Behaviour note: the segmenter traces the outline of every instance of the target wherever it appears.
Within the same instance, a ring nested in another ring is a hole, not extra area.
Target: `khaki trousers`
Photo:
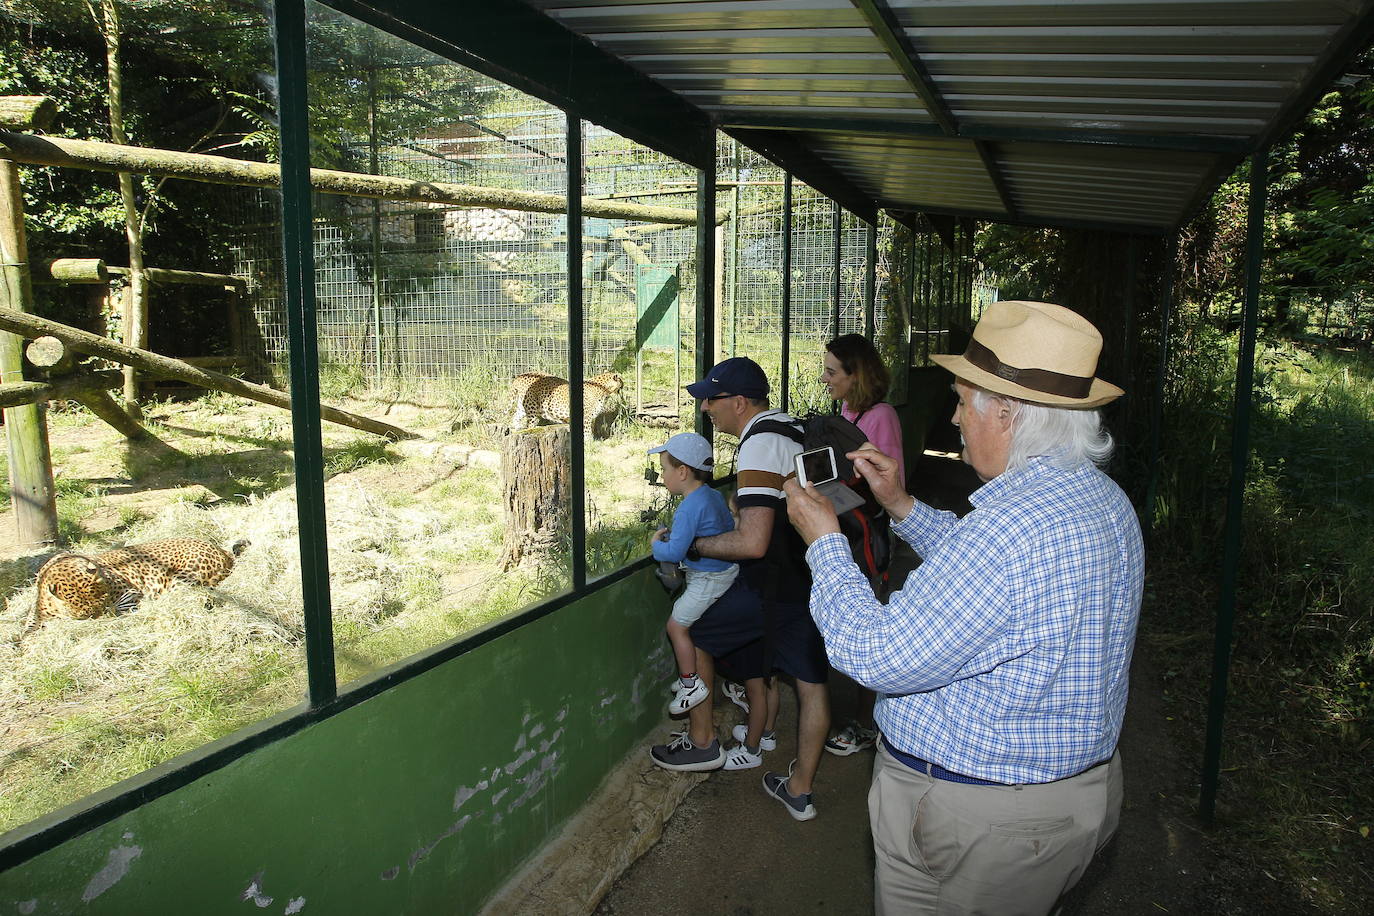
[[[930,777],[898,761],[879,743],[869,797],[870,820],[875,850],[875,909],[878,916],[913,914],[1013,916],[1043,916],[1081,877],[1092,857],[1116,833],[1122,801],[1122,772],[1119,752],[1108,762],[1076,776],[1052,783],[1002,787],[959,784]]]

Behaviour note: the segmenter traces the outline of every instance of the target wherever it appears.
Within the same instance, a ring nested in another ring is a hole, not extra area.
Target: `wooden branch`
[[[275,164],[90,141],[32,135],[0,130],[0,159],[9,159],[17,163],[165,176],[210,183],[269,188],[280,187],[280,167]],[[322,169],[310,169],[311,185],[318,192],[358,197],[561,214],[566,212],[565,196],[442,182],[431,182]],[[678,225],[696,225],[696,209],[630,204],[582,197],[584,216]]]
[[[233,287],[238,289],[247,285],[243,278],[223,274],[156,268],[145,268],[143,272],[145,277],[150,283],[166,285],[199,285],[217,287]],[[130,268],[120,267],[110,267],[109,273],[127,276],[130,272]]]
[[[40,266],[36,273],[35,279],[50,279],[54,282],[76,284],[94,284],[107,283],[109,279],[109,272],[104,261],[96,258],[60,258],[47,261]]]
[[[152,442],[172,449],[154,436],[117,403],[109,393],[102,388],[87,388],[73,393],[71,396],[129,440]],[[115,382],[111,387],[120,387],[123,383],[123,373],[114,370]]]
[[[60,340],[51,336],[42,336],[29,343],[25,350],[25,356],[31,365],[39,369],[46,370],[50,376],[66,374],[74,368],[75,360],[74,353]]]
[[[49,400],[70,398],[80,400],[82,395],[94,391],[104,391],[122,385],[122,373],[116,370],[100,370],[92,372],[78,374],[45,382],[16,382],[0,384],[0,408],[7,408]]]
[[[119,343],[104,337],[31,315],[7,309],[0,309],[0,329],[30,338],[48,335],[58,338],[75,350],[138,368],[156,376],[179,379],[207,388],[221,391],[289,410],[291,406],[290,396],[278,390],[193,366],[183,361]],[[321,404],[320,409],[321,419],[366,431],[392,439],[415,439],[420,437],[398,427]]]
[[[9,130],[46,130],[59,112],[56,103],[52,98],[44,96],[0,96],[0,127]]]

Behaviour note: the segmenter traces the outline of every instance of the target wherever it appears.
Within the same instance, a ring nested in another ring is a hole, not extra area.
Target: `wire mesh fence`
[[[386,386],[402,381],[508,376],[530,369],[567,377],[567,215],[315,195],[317,336],[323,372],[355,384]],[[717,276],[709,279],[716,301],[715,355],[751,355],[794,410],[824,408],[818,379],[825,341],[841,334],[871,332],[894,376],[893,400],[903,397],[906,365],[920,365],[949,344],[950,322],[967,323],[973,292],[970,231],[956,226],[953,251],[934,231],[915,232],[884,217],[877,226],[877,263],[870,272],[869,225],[799,180],[792,183],[789,265],[784,266],[783,169],[722,134],[718,143]],[[695,367],[696,232],[694,227],[586,217],[583,222],[585,375],[615,371],[626,379],[626,398],[636,411],[655,409],[689,424],[692,406],[681,393]],[[458,65],[447,65],[449,82],[461,81],[471,111],[417,136],[403,136],[409,97],[374,96],[376,130],[344,147],[344,157],[360,170],[427,181],[563,195],[567,185],[565,113]],[[275,195],[263,195],[242,207],[234,273],[248,280],[250,372],[282,385],[287,348]],[[590,198],[694,208],[697,176],[692,168],[589,123],[583,130],[583,194]],[[782,298],[785,266],[790,277],[789,356],[783,366]]]

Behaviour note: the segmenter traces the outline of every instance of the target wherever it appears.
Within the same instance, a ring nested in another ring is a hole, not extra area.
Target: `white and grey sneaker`
[[[682,683],[680,679],[675,691],[675,695],[668,705],[668,711],[670,715],[680,715],[687,712],[708,698],[710,691],[704,680],[694,674],[691,682],[687,684]]]
[[[727,752],[723,770],[741,770],[755,768],[762,765],[763,759],[760,754],[750,752],[744,744],[740,743]]]
[[[718,740],[713,738],[710,744],[705,747],[697,747],[686,732],[674,734],[668,744],[651,746],[650,753],[653,763],[665,769],[680,771],[709,771],[721,768],[726,760],[726,754]]]
[[[760,744],[760,751],[772,751],[776,749],[776,735],[774,731],[764,731],[761,737]],[[742,745],[745,743],[747,736],[747,725],[743,724],[737,724],[732,731],[732,735],[737,742]]]

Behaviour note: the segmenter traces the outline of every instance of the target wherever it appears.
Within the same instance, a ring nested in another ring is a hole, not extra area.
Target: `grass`
[[[1257,357],[1256,402],[1244,512],[1244,540],[1226,726],[1223,782],[1217,805],[1226,844],[1253,867],[1287,880],[1322,912],[1374,912],[1374,781],[1369,778],[1374,747],[1374,474],[1374,362],[1365,354],[1325,352],[1278,340],[1263,341]],[[1165,457],[1142,638],[1162,662],[1184,740],[1200,747],[1211,667],[1211,633],[1229,448],[1229,395],[1224,375],[1235,363],[1235,341],[1196,324],[1186,329],[1170,385]]]

